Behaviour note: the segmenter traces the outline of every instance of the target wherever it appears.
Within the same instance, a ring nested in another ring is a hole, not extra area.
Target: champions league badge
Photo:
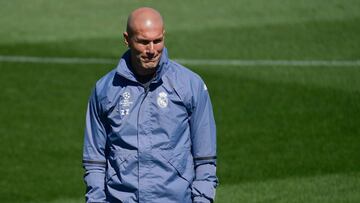
[[[167,94],[164,92],[160,92],[158,96],[157,101],[158,106],[162,108],[166,108],[168,105],[168,101]]]
[[[131,96],[129,92],[124,92],[121,97],[120,106],[121,104],[120,113],[123,117],[124,116],[129,114],[130,110],[129,108],[133,102],[130,101]]]
[[[133,102],[130,101],[131,96],[129,92],[124,92],[122,95],[122,97],[120,103],[122,107],[129,107]]]

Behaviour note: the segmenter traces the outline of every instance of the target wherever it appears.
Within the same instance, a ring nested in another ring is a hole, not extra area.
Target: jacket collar
[[[120,60],[116,68],[116,73],[120,75],[125,78],[134,82],[138,82],[131,68],[130,61],[131,61],[130,56],[130,50],[127,50],[123,55]],[[156,75],[152,83],[156,83],[160,81],[165,72],[167,71],[168,67],[169,58],[168,57],[167,49],[164,47],[158,66],[157,65]]]

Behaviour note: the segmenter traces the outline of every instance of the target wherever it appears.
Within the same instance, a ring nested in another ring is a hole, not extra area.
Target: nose
[[[148,45],[147,52],[148,54],[153,55],[155,52],[154,47],[154,43],[152,42],[151,41]]]

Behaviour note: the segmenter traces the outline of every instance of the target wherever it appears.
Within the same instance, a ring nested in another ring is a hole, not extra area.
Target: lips
[[[149,59],[146,57],[141,57],[142,61],[146,63],[157,62],[159,57],[157,56],[155,57],[154,57],[150,59]]]
[[[156,62],[158,60],[144,60],[144,62]]]

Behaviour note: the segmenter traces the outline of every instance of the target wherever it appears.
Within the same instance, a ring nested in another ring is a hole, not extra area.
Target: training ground
[[[0,3],[0,203],[84,203],[83,171],[81,162],[84,122],[87,100],[96,81],[115,66],[125,48],[122,37],[127,16],[135,7],[146,5],[159,9],[164,17],[166,25],[166,43],[170,57],[180,62],[199,74],[207,84],[213,104],[217,124],[218,142],[218,173],[220,184],[217,190],[216,203],[298,203],[356,203],[360,201],[360,0],[313,0],[291,1],[259,0],[191,0],[155,0],[139,1],[116,0],[100,1],[93,0],[63,1],[34,0],[30,1],[11,0]]]

